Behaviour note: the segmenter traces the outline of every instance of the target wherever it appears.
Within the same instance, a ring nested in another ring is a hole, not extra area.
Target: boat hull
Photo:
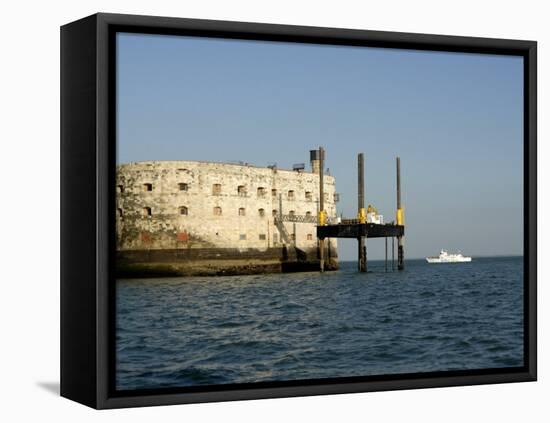
[[[466,258],[456,259],[448,259],[448,260],[437,258],[426,258],[427,262],[431,264],[435,264],[440,263],[438,264],[445,263],[457,263],[470,262],[472,261],[471,257],[464,257]]]

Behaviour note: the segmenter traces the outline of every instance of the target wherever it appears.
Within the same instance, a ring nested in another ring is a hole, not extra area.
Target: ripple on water
[[[523,365],[523,311],[522,260],[518,258],[477,259],[468,266],[431,267],[423,261],[408,261],[406,271],[384,273],[383,264],[373,262],[368,274],[357,273],[355,263],[343,263],[340,272],[216,277],[127,280],[117,281],[117,329],[116,340],[117,388],[128,389],[254,382],[448,370],[510,367]]]

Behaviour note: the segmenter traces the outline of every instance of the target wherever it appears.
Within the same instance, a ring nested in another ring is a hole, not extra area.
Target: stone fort
[[[236,274],[308,270],[319,269],[319,250],[316,229],[319,207],[319,162],[314,149],[311,153],[311,171],[306,171],[302,165],[290,170],[279,169],[275,166],[259,167],[243,163],[222,163],[195,161],[145,161],[118,165],[116,175],[116,217],[117,273],[122,276],[222,274]],[[324,175],[324,208],[328,219],[335,219],[337,196],[334,176]],[[325,255],[328,259],[328,269],[337,269],[337,247],[335,238],[325,242]]]

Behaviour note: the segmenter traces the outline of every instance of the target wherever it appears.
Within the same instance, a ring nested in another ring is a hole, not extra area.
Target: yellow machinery
[[[320,210],[322,211],[319,211],[318,218],[319,226],[323,226],[326,225],[326,213],[324,210]]]
[[[366,213],[365,208],[360,208],[358,212],[358,216],[357,217],[360,223],[362,224],[366,223]]]
[[[402,208],[398,208],[396,214],[396,219],[397,225],[404,225],[404,209]]]

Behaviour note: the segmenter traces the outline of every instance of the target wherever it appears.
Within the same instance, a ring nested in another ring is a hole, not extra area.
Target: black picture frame
[[[513,382],[534,381],[537,376],[536,267],[537,239],[536,157],[537,117],[537,42],[512,40],[295,26],[98,13],[61,27],[61,396],[98,409],[344,393]],[[241,39],[475,53],[485,53],[520,56],[524,58],[524,351],[525,364],[521,368],[423,373],[237,385],[116,392],[112,383],[114,368],[114,277],[112,264],[114,255],[114,225],[115,119],[115,60],[114,36],[118,31],[154,34],[189,35]]]

